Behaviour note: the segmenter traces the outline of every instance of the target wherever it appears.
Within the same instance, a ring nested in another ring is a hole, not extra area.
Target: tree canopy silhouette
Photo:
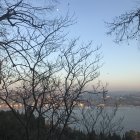
[[[114,18],[113,22],[109,23],[107,23],[107,27],[108,25],[109,31],[106,33],[110,35],[114,34],[116,38],[115,40],[116,42],[120,42],[126,40],[139,40],[140,38],[139,39],[140,33],[140,8],[134,8],[136,9],[127,12],[115,18]]]
[[[93,82],[99,75],[98,69],[100,68],[99,62],[100,58],[99,47],[93,47],[91,42],[79,45],[78,39],[67,39],[64,30],[68,27],[73,24],[73,21],[67,13],[65,17],[55,15],[52,4],[45,7],[36,5],[33,1],[19,0],[1,0],[0,3],[0,82],[1,80],[0,89],[0,101],[2,109],[10,109],[23,127],[26,134],[26,140],[31,140],[31,132],[30,123],[34,114],[37,118],[37,133],[36,139],[40,140],[41,134],[41,128],[40,123],[43,117],[47,122],[50,125],[46,132],[48,137],[46,139],[61,139],[64,132],[68,125],[75,121],[73,110],[78,104],[79,100],[83,94],[88,92],[87,87],[92,86]],[[24,114],[24,118],[16,113],[18,110],[22,110]],[[61,128],[58,132],[58,128]]]

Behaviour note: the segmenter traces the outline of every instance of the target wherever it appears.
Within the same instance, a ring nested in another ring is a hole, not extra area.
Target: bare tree
[[[27,139],[29,139],[29,125],[32,114],[37,110],[38,105],[44,98],[45,92],[49,90],[47,86],[51,89],[51,85],[53,84],[53,76],[60,68],[61,70],[59,63],[58,65],[56,60],[51,62],[49,56],[58,51],[64,38],[63,39],[64,35],[59,35],[63,28],[69,26],[72,22],[68,19],[68,15],[66,18],[62,18],[48,19],[43,16],[53,9],[49,6],[46,8],[34,7],[26,3],[25,4],[23,0],[10,2],[6,1],[1,1],[0,13],[1,13],[0,19],[1,33],[0,39],[1,67],[1,94],[0,99],[12,110],[15,115],[16,107],[12,104],[20,105],[23,107],[25,115],[26,116],[25,121],[22,120],[16,116],[21,123],[25,127]],[[43,85],[44,81],[48,81],[49,84]],[[38,138],[39,140],[39,133]]]
[[[40,121],[44,116],[49,125],[47,132],[48,139],[61,139],[66,127],[74,120],[73,113],[74,108],[78,105],[78,100],[82,94],[87,93],[87,86],[92,85],[94,80],[98,77],[99,73],[98,74],[100,55],[98,52],[98,48],[92,48],[91,43],[83,45],[78,45],[78,40],[77,39],[67,42],[65,38],[65,35],[62,30],[74,23],[69,16],[56,18],[58,17],[49,18],[49,13],[53,8],[50,6],[44,8],[31,5],[23,1],[25,0],[11,1],[2,0],[0,3],[1,4],[0,11],[0,79],[1,83],[0,92],[0,100],[4,107],[8,107],[15,115],[25,129],[27,140],[30,140],[30,132],[31,134],[30,124],[31,118],[34,114],[38,119],[37,129],[38,131],[36,139],[40,140]],[[16,115],[17,107],[26,115],[24,119]]]
[[[123,117],[118,118],[117,116],[117,112],[118,108],[117,106],[114,107],[96,107],[88,108],[83,108],[82,111],[80,118],[80,125],[85,133],[86,133],[89,139],[91,139],[96,136],[94,135],[97,134],[102,133],[103,136],[108,136],[110,134],[116,133],[120,133],[122,131],[123,127],[121,124],[123,120]]]
[[[114,41],[119,42],[120,42],[124,40],[132,40],[134,39],[139,40],[140,32],[140,8],[137,8],[129,12],[127,12],[115,18],[112,23],[107,23],[107,25],[109,29],[110,30],[106,33],[110,35],[114,34],[116,36],[116,40]]]

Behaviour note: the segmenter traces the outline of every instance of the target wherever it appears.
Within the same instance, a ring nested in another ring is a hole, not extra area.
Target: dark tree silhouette
[[[13,113],[24,129],[26,134],[26,140],[31,140],[31,132],[30,123],[34,114],[38,121],[36,125],[37,131],[36,139],[41,140],[40,125],[42,118],[45,118],[49,126],[46,131],[47,135],[47,139],[61,139],[66,129],[71,122],[75,121],[73,111],[76,106],[81,95],[88,92],[86,88],[87,86],[92,85],[93,81],[98,77],[99,73],[98,74],[100,55],[98,52],[99,48],[94,48],[91,43],[79,45],[78,43],[78,39],[74,39],[70,41],[67,41],[66,34],[62,31],[73,23],[72,18],[67,15],[64,17],[53,16],[53,7],[48,5],[47,7],[39,7],[24,0],[20,0],[14,1],[10,0],[1,0],[0,3],[0,79],[1,83],[0,88],[0,100],[2,109],[10,109]],[[17,114],[17,109],[24,113],[24,118]],[[58,128],[60,128],[58,132]]]
[[[140,8],[135,8],[137,9],[132,10],[129,12],[127,12],[117,17],[112,21],[114,22],[108,23],[107,24],[107,25],[109,29],[109,32],[108,30],[107,34],[112,35],[113,33],[116,37],[115,41],[118,42],[120,42],[126,40],[135,40],[133,39],[139,40],[140,38],[139,39],[140,33]]]
[[[117,106],[113,107],[112,105],[112,109],[107,110],[107,108],[103,107],[95,107],[91,109],[87,109],[83,108],[82,112],[81,115],[82,113],[82,118],[80,122],[80,124],[84,129],[84,130],[88,135],[93,134],[95,133],[93,132],[101,132],[102,135],[107,136],[110,134],[119,133],[123,130],[123,126],[121,124],[123,120],[123,117],[117,118],[116,120],[116,116],[118,108]]]

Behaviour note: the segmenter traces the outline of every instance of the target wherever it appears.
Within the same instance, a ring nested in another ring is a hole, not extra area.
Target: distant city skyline
[[[61,0],[61,1],[56,8],[56,11],[61,15],[65,15],[68,10],[71,16],[74,12],[74,14],[77,19],[77,23],[70,27],[68,30],[70,32],[68,36],[72,38],[76,37],[80,37],[81,42],[87,42],[91,40],[93,41],[93,45],[94,47],[102,45],[101,50],[103,57],[102,61],[104,64],[102,68],[100,70],[100,75],[99,79],[104,83],[108,83],[109,85],[108,87],[109,91],[140,91],[140,62],[139,64],[140,56],[140,42],[136,41],[125,42],[118,44],[114,43],[113,39],[116,37],[112,36],[107,36],[106,33],[109,30],[106,26],[105,22],[112,22],[115,17],[119,16],[127,11],[133,10],[135,8],[139,6],[137,2],[134,0],[103,0],[105,1],[97,0],[87,0],[89,1],[82,0],[84,1],[78,0]]]

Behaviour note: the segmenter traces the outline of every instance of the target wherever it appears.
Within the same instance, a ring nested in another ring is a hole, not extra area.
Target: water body
[[[123,133],[130,130],[140,131],[140,106],[122,106],[120,107],[119,107],[116,113],[115,118],[116,121],[120,119],[118,118],[120,118],[124,117],[123,122],[122,120],[121,125],[123,128],[122,134]],[[76,117],[80,119],[81,115],[81,110],[77,109],[75,111],[74,109],[75,114],[75,118]],[[77,123],[75,127],[75,125],[71,127],[77,128],[81,130],[84,130],[84,127],[81,125],[78,126]],[[112,107],[105,107],[105,109],[109,114],[112,110]],[[92,108],[88,108],[89,111],[93,111],[93,109]],[[96,112],[96,109],[95,110]],[[98,128],[98,125],[97,126]]]
[[[119,107],[118,111],[117,112],[116,117],[118,118],[122,116],[124,116],[124,121],[123,119],[122,126],[124,127],[124,131],[134,130],[136,131],[140,131],[140,106],[130,106],[128,107]]]
[[[120,124],[123,128],[123,130],[121,132],[122,134],[127,131],[131,130],[140,131],[140,106],[122,106],[118,108],[116,114],[114,118],[114,122],[119,120],[119,119],[123,117],[124,118],[121,122]],[[112,112],[112,107],[105,107],[105,112],[110,113]],[[81,130],[85,130],[84,126],[83,125],[79,125],[79,126],[74,127],[79,129]],[[75,114],[77,114],[78,117],[81,118],[81,113],[78,109],[77,111],[76,109]],[[96,126],[95,127],[97,128],[102,126],[98,126],[100,125],[100,120],[98,120],[98,122]],[[94,110],[90,108],[90,110],[88,107],[88,109],[90,112]],[[90,126],[90,123],[89,124]]]

